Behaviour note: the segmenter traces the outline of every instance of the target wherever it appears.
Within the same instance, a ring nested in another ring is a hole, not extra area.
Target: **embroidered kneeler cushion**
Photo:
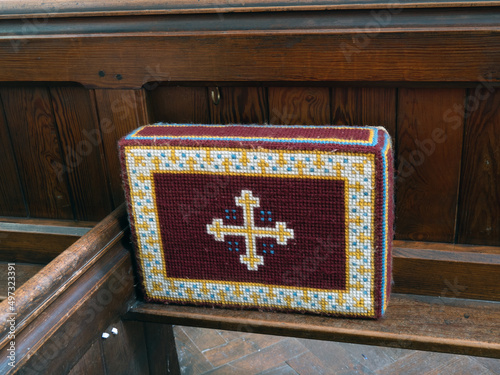
[[[137,255],[141,283],[145,300],[157,302],[317,313],[335,316],[376,318],[382,315],[387,305],[391,281],[391,252],[393,209],[393,169],[390,137],[383,128],[369,127],[221,125],[197,125],[160,124],[141,127],[120,141],[120,154],[132,233]]]

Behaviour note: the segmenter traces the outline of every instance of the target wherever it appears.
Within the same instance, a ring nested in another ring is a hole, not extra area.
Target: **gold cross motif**
[[[226,293],[222,290],[220,290],[218,294],[220,299],[221,299],[222,302],[225,302],[226,297]]]
[[[364,174],[364,168],[366,161],[365,159],[365,161],[358,163],[353,163],[353,166],[356,171],[360,174]]]
[[[135,226],[137,229],[141,229],[148,232],[149,228],[148,224],[144,222],[145,223],[140,224],[138,223],[137,222]]]
[[[258,165],[261,169],[261,173],[263,174],[267,171],[264,169],[270,165],[263,159],[261,159],[258,163]]]
[[[142,212],[146,215],[151,215],[149,214],[154,213],[157,211],[154,208],[152,209],[146,206],[144,206],[144,209],[143,207]]]
[[[146,259],[151,262],[152,261],[155,259],[154,255],[151,253],[146,253],[141,255]]]
[[[359,298],[359,299],[354,306],[354,307],[365,308],[364,300],[363,298]]]
[[[138,197],[139,199],[143,199],[145,195],[145,193],[141,190],[134,192],[131,194],[135,197]]]
[[[339,175],[340,177],[341,172],[343,171],[343,167],[340,163],[336,163],[335,166],[334,168],[333,166],[333,169],[336,173],[337,178]]]
[[[298,173],[301,177],[303,174],[303,169],[306,165],[301,161],[299,160],[295,165],[295,166],[298,170]]]
[[[162,290],[162,284],[159,282],[154,282],[152,283],[153,289],[153,291],[157,291],[161,292]]]
[[[363,186],[358,182],[354,183],[356,184],[349,184],[349,188],[354,188],[358,192],[363,189]]]
[[[308,292],[306,291],[305,290],[302,297],[302,301],[304,301],[304,303],[308,304],[311,300],[312,299],[308,296]]]
[[[153,267],[153,269],[151,271],[152,274],[156,276],[157,275],[158,275],[162,273],[161,270],[156,267]]]
[[[361,232],[358,237],[360,242],[362,243],[368,240],[369,241],[371,241],[371,236],[369,233],[368,235],[363,232]]]
[[[222,164],[225,168],[226,173],[229,173],[230,171],[230,166],[232,166],[232,162],[228,159],[230,158],[225,158]]]
[[[247,158],[247,153],[246,151],[242,151],[242,155],[240,159],[240,161],[243,166],[247,166],[247,165],[249,161],[248,156]]]
[[[186,163],[189,167],[190,171],[193,171],[194,169],[194,167],[197,163],[194,159],[193,157],[189,157],[187,161],[186,162]]]
[[[175,164],[179,161],[179,158],[175,155],[175,151],[173,150],[171,150],[171,154],[169,158],[170,161]]]
[[[194,291],[190,288],[187,288],[186,290],[186,294],[187,294],[190,300],[193,300]]]
[[[319,169],[321,169],[322,166],[326,164],[321,160],[321,155],[318,154],[316,160],[314,162],[315,166]]]
[[[279,167],[283,167],[287,164],[287,160],[284,158],[283,153],[282,151],[279,151],[279,157],[277,161],[277,164],[281,166]]]
[[[209,165],[215,160],[211,157],[210,150],[207,150],[206,152],[206,156],[202,159]]]
[[[370,207],[371,205],[371,204],[363,199],[362,199],[356,204],[362,209],[364,209],[366,207]]]
[[[158,170],[161,164],[161,160],[157,157],[155,157],[152,161],[152,162],[155,166],[155,170]]]
[[[144,157],[139,155],[135,156],[134,157],[134,163],[136,167],[140,165],[144,166],[146,165],[144,161]]]
[[[141,183],[145,183],[147,181],[151,182],[151,178],[147,176],[140,174],[142,175],[137,176],[137,181],[138,179]]]
[[[244,222],[243,226],[224,225],[222,219],[214,219],[212,224],[207,224],[207,233],[213,235],[217,241],[224,241],[226,235],[233,236],[244,236],[246,243],[246,254],[240,255],[240,262],[247,265],[248,270],[257,270],[259,265],[264,265],[264,260],[263,256],[257,254],[257,238],[275,238],[278,244],[286,246],[288,239],[294,239],[294,234],[293,230],[286,227],[286,223],[282,222],[276,222],[275,228],[261,227],[255,226],[254,219],[253,209],[260,207],[260,201],[258,197],[254,197],[252,191],[248,190],[241,190],[241,196],[235,198],[236,205],[243,208]]]

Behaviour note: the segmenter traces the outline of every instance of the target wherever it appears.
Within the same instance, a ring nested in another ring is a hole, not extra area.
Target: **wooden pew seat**
[[[0,348],[4,353],[15,340],[15,367],[9,366],[9,359],[4,356],[0,359],[1,374],[20,373],[48,373],[52,374],[89,373],[96,364],[91,358],[97,358],[110,374],[155,374],[180,373],[172,330],[174,324],[308,338],[500,358],[500,302],[492,301],[393,293],[385,318],[379,320],[339,319],[308,315],[153,304],[142,303],[136,293],[126,211],[122,205],[39,272],[16,292],[14,311],[6,299],[0,306]],[[9,319],[15,317],[15,339],[11,339]],[[112,333],[111,328],[118,328],[117,336]],[[102,338],[103,333],[110,335],[106,340]]]

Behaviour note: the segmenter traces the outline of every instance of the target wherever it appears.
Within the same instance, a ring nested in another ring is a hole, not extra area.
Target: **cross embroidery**
[[[275,238],[278,244],[286,246],[288,239],[294,239],[294,234],[293,229],[287,228],[285,222],[276,222],[275,228],[261,227],[255,226],[253,209],[260,207],[260,201],[258,197],[254,197],[252,191],[248,190],[241,190],[241,196],[235,198],[235,205],[243,208],[244,222],[243,226],[223,225],[223,219],[214,219],[212,224],[207,224],[207,233],[213,235],[217,241],[224,241],[224,235],[244,236],[246,243],[246,254],[240,255],[240,262],[247,265],[248,270],[257,270],[259,265],[264,265],[264,260],[263,256],[257,254],[256,243],[257,238]]]

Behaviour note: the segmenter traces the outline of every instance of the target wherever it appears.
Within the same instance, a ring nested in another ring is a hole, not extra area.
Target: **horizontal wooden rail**
[[[385,317],[379,321],[370,320],[340,319],[307,315],[197,307],[139,303],[131,309],[125,318],[142,321],[203,327],[307,338],[410,349],[451,353],[500,358],[500,303],[447,298],[393,294]]]
[[[3,0],[0,4],[0,18],[55,17],[72,17],[77,16],[84,17],[101,15],[106,16],[165,14],[208,13],[234,12],[285,11],[360,9],[381,9],[388,8],[407,9],[427,7],[429,8],[476,7],[500,5],[500,1],[470,0],[413,0],[401,2],[374,0],[332,0],[328,1],[314,0],[301,1],[279,0],[234,0],[230,1],[210,0],[201,2],[196,0],[178,0],[169,2],[154,0],[112,0],[104,2],[97,0],[89,0],[82,2],[55,0],[46,1],[42,3],[35,0],[26,0],[22,2],[14,0]]]

